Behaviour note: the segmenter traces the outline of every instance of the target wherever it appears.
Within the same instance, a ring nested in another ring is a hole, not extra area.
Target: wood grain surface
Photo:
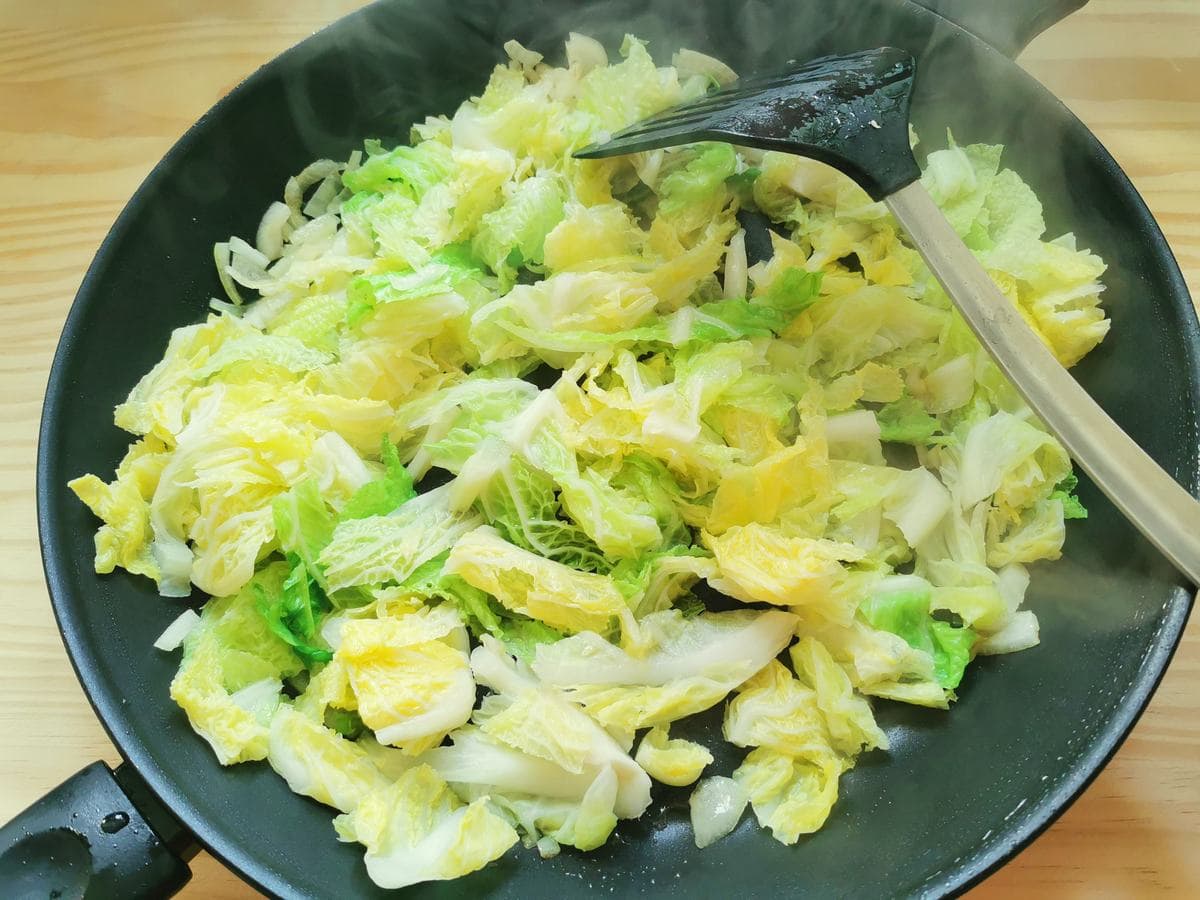
[[[107,0],[0,0],[0,822],[93,759],[118,760],[75,680],[52,619],[39,562],[33,494],[37,423],[48,368],[64,317],[91,257],[116,215],[151,167],[192,122],[257,66],[359,4],[353,0]],[[1200,657],[1200,628],[1194,620],[1149,710],[1115,759],[1067,813],[1020,856],[972,893],[973,898],[1200,896]],[[1036,40],[1020,59],[1100,136],[1146,198],[1176,252],[1194,296],[1200,293],[1200,5],[1194,0],[1095,0]],[[241,898],[255,895],[220,863],[201,853],[184,897]]]

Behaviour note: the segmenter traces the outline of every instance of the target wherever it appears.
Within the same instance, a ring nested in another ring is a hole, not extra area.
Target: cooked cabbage
[[[222,292],[207,320],[175,331],[161,358],[115,410],[115,423],[135,437],[110,483],[86,474],[69,485],[97,517],[95,571],[146,575],[164,597],[212,594],[199,617],[185,612],[155,645],[184,655],[169,692],[223,765],[265,759],[293,790],[339,810],[337,835],[364,845],[367,874],[385,889],[458,876],[487,865],[519,841],[544,856],[602,846],[623,820],[642,816],[660,785],[689,786],[696,843],[702,847],[732,831],[749,802],[759,823],[785,844],[820,828],[836,803],[840,778],[862,754],[889,748],[871,704],[889,700],[948,709],[975,655],[1018,651],[1039,642],[1036,610],[1024,608],[1032,562],[1059,557],[1069,520],[1085,517],[1067,453],[1033,416],[979,345],[887,211],[844,176],[814,160],[708,142],[599,161],[575,160],[573,150],[738,76],[717,59],[683,49],[661,67],[633,36],[617,50],[573,33],[562,66],[512,40],[480,95],[414,126],[409,146],[368,141],[345,162],[318,160],[289,180],[250,240],[233,237],[212,248]],[[1101,262],[1069,234],[1047,241],[1040,202],[993,145],[958,145],[928,153],[923,182],[1001,289],[1064,365],[1073,365],[1106,336]],[[769,256],[756,260],[738,212],[758,210],[773,221]],[[716,707],[723,735],[685,741],[671,724]],[[720,736],[746,754],[733,772],[717,763]]]

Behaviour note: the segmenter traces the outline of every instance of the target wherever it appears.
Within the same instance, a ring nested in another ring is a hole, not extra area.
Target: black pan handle
[[[166,809],[127,762],[114,771],[101,761],[83,768],[0,828],[0,896],[7,898],[49,898],[101,900],[112,898],[163,898],[175,894],[192,877],[186,861],[199,849],[191,836]]]
[[[913,0],[919,4],[949,19],[977,36],[1009,57],[1014,57],[1037,35],[1085,4],[1088,0]]]

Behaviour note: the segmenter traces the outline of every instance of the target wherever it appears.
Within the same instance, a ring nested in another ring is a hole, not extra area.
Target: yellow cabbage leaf
[[[566,632],[595,631],[603,633],[609,631],[614,621],[620,621],[627,626],[632,624],[632,617],[622,594],[607,576],[579,571],[517,547],[502,539],[494,529],[484,526],[463,535],[453,547],[444,568],[445,573],[458,575],[473,586],[492,595],[507,609],[539,620],[550,626]]]
[[[844,769],[843,763],[831,753],[813,760],[791,756],[762,746],[751,751],[733,774],[733,779],[747,794],[760,825],[770,829],[777,840],[785,844],[794,844],[802,834],[815,833],[824,824],[837,798],[838,781]]]
[[[713,762],[713,754],[701,744],[680,738],[670,739],[668,727],[654,727],[644,735],[634,758],[652,778],[664,784],[679,787],[694,783],[706,767]]]
[[[705,543],[714,555],[721,575],[708,581],[716,589],[746,602],[764,602],[776,605],[795,607],[837,622],[849,622],[857,603],[854,598],[836,590],[844,574],[842,563],[861,559],[865,552],[853,545],[820,538],[791,536],[781,528],[752,523],[730,528],[719,536],[705,534]]]
[[[103,523],[95,535],[95,572],[103,574],[109,573],[119,566],[134,574],[139,574],[158,580],[159,569],[151,551],[153,536],[150,520],[150,501],[169,456],[166,445],[157,437],[149,436],[132,444],[118,467],[115,480],[107,485],[93,474],[84,475],[69,482],[68,486]]]
[[[270,724],[267,760],[272,768],[285,780],[292,791],[345,812],[353,811],[370,793],[383,790],[389,782],[365,750],[355,743],[285,704],[275,714]]]
[[[403,773],[393,784],[367,795],[351,814],[340,816],[334,821],[340,837],[366,845],[365,864],[372,881],[386,889],[396,889],[421,882],[454,879],[479,869],[503,855],[519,839],[515,830],[482,799],[464,806],[432,767],[420,764]]]
[[[356,700],[356,707],[363,723],[373,730],[381,743],[419,752],[438,743],[450,731],[467,722],[475,702],[475,685],[465,650],[467,637],[457,614],[449,604],[396,618],[349,620],[342,625],[340,641],[332,661],[344,666]]]

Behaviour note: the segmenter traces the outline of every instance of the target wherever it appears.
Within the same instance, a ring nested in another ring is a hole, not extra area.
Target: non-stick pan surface
[[[1000,52],[908,0],[656,0],[449,2],[396,0],[349,17],[266,66],[201,119],[157,167],[121,215],[84,280],[62,336],[47,390],[38,466],[39,519],[47,578],[63,635],[82,682],[117,745],[157,795],[204,844],[263,890],[286,896],[375,896],[356,847],[335,842],[330,810],[292,794],[264,763],[223,769],[166,695],[178,658],[152,650],[151,642],[179,612],[179,602],[160,599],[150,582],[120,572],[99,578],[92,570],[94,520],[64,485],[80,472],[111,472],[129,438],[112,425],[111,410],[160,355],[172,328],[200,320],[218,289],[209,247],[231,233],[249,235],[289,175],[317,157],[343,158],[366,137],[404,141],[410,122],[452,108],[482,86],[504,40],[513,37],[555,58],[568,31],[590,33],[614,48],[627,31],[648,39],[660,59],[682,45],[721,56],[741,72],[768,68],[788,59],[891,43],[920,57],[915,119],[925,141],[937,147],[949,125],[958,140],[1004,142],[1007,164],[1024,174],[1044,200],[1051,233],[1070,230],[1108,261],[1106,304],[1113,321],[1112,335],[1076,372],[1088,389],[1157,460],[1194,492],[1197,484],[1200,369],[1196,320],[1179,271],[1153,219],[1112,158],[1065,108]],[[661,789],[643,820],[622,823],[610,845],[592,854],[565,853],[550,862],[518,851],[467,879],[418,887],[421,896],[558,897],[584,891],[690,897],[875,896],[947,892],[980,878],[1048,824],[1107,761],[1149,698],[1171,655],[1189,610],[1191,592],[1088,483],[1079,490],[1092,516],[1071,528],[1063,562],[1034,569],[1030,603],[1042,622],[1042,645],[1027,652],[975,662],[950,713],[876,704],[893,750],[864,756],[844,779],[839,802],[824,830],[790,848],[774,842],[748,815],[732,836],[701,853],[692,844],[684,790]]]

